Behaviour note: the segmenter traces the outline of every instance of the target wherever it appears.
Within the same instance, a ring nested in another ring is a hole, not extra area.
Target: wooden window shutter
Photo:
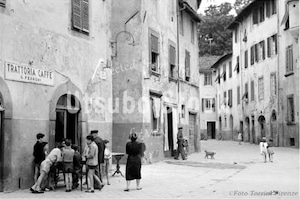
[[[170,58],[169,56],[169,61],[171,65],[176,65],[176,52],[175,47],[174,47],[170,45],[169,48],[169,54]]]
[[[275,54],[277,54],[277,34],[275,34],[274,37],[275,50]]]
[[[215,111],[215,98],[213,98],[212,101],[212,107],[214,113]]]
[[[0,0],[0,5],[1,7],[5,7],[6,5],[6,0]]]
[[[186,52],[185,67],[185,71],[186,75],[184,76],[189,77],[190,77],[190,54],[187,50]]]
[[[270,8],[271,7],[270,4],[272,3],[267,1],[266,4],[266,17],[268,17],[269,19],[271,11]]]
[[[72,0],[72,20],[73,28],[79,29],[80,30],[82,29],[81,14],[81,0]]]
[[[267,56],[270,57],[271,57],[271,43],[270,39],[272,38],[268,37],[267,40]]]
[[[286,72],[289,72],[289,48],[290,47],[286,48]]]
[[[251,46],[251,56],[250,54],[251,58],[251,65],[255,64],[254,63],[254,46]]]
[[[258,56],[259,58],[258,51],[258,46],[259,45],[255,44],[255,61],[258,62]]]
[[[158,54],[158,50],[159,52],[158,47],[158,37],[157,37],[153,35],[151,35],[151,52],[154,52]]]
[[[205,101],[202,97],[202,112],[204,112],[204,103]]]
[[[258,22],[258,9],[257,8],[253,8],[252,17],[253,15],[253,24],[257,24]]]
[[[251,81],[251,101],[254,101],[254,81]]]
[[[82,30],[85,32],[89,32],[89,0],[82,0],[81,8],[82,24]]]

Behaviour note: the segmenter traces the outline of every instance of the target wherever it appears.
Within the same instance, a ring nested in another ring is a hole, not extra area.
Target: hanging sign
[[[23,64],[22,64],[6,61],[5,64],[5,79],[10,80],[23,82],[39,84],[51,86],[55,85],[54,84],[54,74],[52,71],[41,69],[34,68],[30,66]]]

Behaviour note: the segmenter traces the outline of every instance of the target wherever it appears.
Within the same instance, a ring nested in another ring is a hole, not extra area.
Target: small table
[[[116,170],[112,176],[113,176],[117,173],[124,177],[121,171],[120,170],[120,166],[119,162],[124,155],[125,155],[125,153],[113,152],[112,151],[112,156],[114,156],[117,162],[116,163]]]

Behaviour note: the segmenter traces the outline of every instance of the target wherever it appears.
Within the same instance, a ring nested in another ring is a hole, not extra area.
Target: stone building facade
[[[150,162],[156,161],[168,156],[173,156],[176,148],[177,129],[179,125],[183,126],[183,134],[189,141],[190,152],[199,151],[199,118],[198,59],[197,24],[200,20],[196,12],[199,6],[200,1],[164,1],[132,0],[126,1],[112,0],[112,20],[111,27],[113,36],[112,42],[113,48],[113,70],[117,71],[113,76],[114,115],[113,120],[113,151],[124,152],[129,132],[137,132],[146,145],[146,159]]]
[[[107,1],[72,0],[68,1],[26,1],[0,0],[0,117],[0,191],[9,191],[30,186],[33,182],[33,146],[36,141],[36,134],[40,132],[46,135],[44,140],[48,142],[50,150],[64,138],[69,138],[82,149],[85,145],[85,137],[92,129],[99,129],[101,137],[111,140],[112,124],[112,83],[110,35],[109,27],[111,4]]]
[[[239,69],[239,74],[236,76],[241,80],[234,90],[238,89],[241,94],[241,102],[236,113],[239,119],[238,123],[233,125],[239,125],[238,129],[243,132],[244,141],[248,141],[252,143],[258,143],[263,136],[273,140],[275,146],[294,146],[299,147],[299,46],[298,42],[299,32],[299,1],[280,1],[276,0],[266,1],[257,1],[255,0],[239,13],[232,24],[228,27],[233,30],[233,49],[232,62],[234,67]]]

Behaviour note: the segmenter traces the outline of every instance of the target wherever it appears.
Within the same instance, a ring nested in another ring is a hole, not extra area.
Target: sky
[[[200,7],[198,11],[198,13],[200,13],[204,14],[204,10],[206,10],[209,5],[218,5],[223,3],[228,2],[232,4],[236,1],[234,0],[202,0]]]

